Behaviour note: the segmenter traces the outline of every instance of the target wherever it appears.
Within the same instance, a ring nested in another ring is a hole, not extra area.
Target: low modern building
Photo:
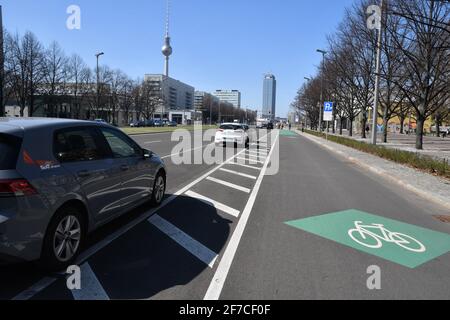
[[[180,81],[161,74],[147,74],[143,79],[155,87],[155,92],[161,94],[161,99],[162,103],[160,107],[158,107],[155,113],[155,118],[161,118],[161,114],[164,119],[169,119],[170,121],[174,121],[180,124],[187,124],[198,120],[199,115],[196,113],[194,105],[194,95],[195,91],[194,87]]]
[[[241,92],[238,90],[216,90],[213,94],[221,100],[219,101],[231,103],[234,107],[240,109],[241,107]]]
[[[144,80],[149,82],[156,87],[161,88],[162,93],[165,104],[166,109],[171,110],[194,110],[194,95],[195,89],[191,86],[180,81],[166,76],[161,74],[148,74],[144,76]]]

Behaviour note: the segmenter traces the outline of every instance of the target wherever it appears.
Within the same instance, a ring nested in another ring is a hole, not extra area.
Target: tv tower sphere
[[[172,54],[173,50],[170,43],[170,38],[171,37],[167,36],[165,38],[165,43],[163,47],[162,48],[162,52],[164,56],[168,57]]]

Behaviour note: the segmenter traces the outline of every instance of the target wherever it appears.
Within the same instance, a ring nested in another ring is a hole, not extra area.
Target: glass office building
[[[263,102],[262,115],[264,118],[274,120],[276,113],[276,80],[275,76],[271,74],[267,74],[264,78],[263,91]]]

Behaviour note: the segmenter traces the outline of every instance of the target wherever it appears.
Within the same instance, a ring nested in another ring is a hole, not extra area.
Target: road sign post
[[[326,123],[327,121],[327,128],[329,127],[329,122],[333,121],[333,102],[325,102],[324,105],[324,114],[323,119]],[[327,141],[328,139],[328,131],[327,129],[326,137]]]

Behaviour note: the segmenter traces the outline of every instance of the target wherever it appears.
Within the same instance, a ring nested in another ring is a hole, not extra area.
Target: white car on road
[[[235,123],[225,123],[220,126],[217,132],[215,137],[215,141],[216,145],[223,145],[230,144],[243,146],[248,147],[250,141],[248,133],[245,126],[241,124]]]

